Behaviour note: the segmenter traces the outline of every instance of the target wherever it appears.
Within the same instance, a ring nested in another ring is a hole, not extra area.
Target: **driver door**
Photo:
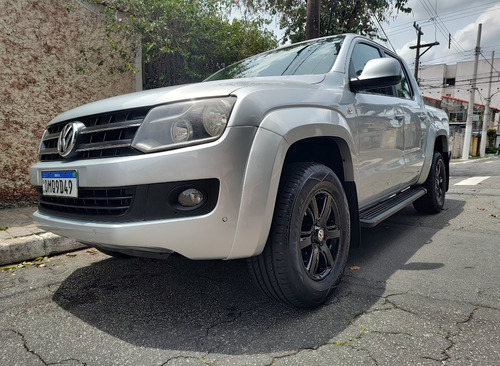
[[[361,209],[390,195],[398,190],[402,184],[404,171],[404,121],[403,112],[398,99],[394,94],[394,87],[378,88],[354,93],[354,106],[356,114],[356,122],[358,137],[359,162],[358,167],[359,180],[358,189],[358,198]],[[349,67],[350,79],[359,76],[367,62],[372,59],[384,57],[380,49],[367,43],[356,43],[352,53]]]

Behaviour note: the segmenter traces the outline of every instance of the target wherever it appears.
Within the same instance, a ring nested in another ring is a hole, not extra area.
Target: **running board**
[[[362,227],[373,227],[413,202],[427,193],[426,189],[423,186],[418,188],[411,188],[399,193],[385,201],[367,210],[360,213],[360,223]]]

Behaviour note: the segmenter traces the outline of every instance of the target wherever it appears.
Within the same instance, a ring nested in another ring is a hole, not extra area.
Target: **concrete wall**
[[[116,95],[136,91],[136,76],[131,73],[110,73],[110,67],[119,66],[122,61],[108,56],[108,44],[103,17],[95,5],[91,5],[82,0],[46,0],[42,1],[24,0],[2,0],[2,9],[0,18],[0,208],[35,202],[35,193],[28,180],[28,167],[37,161],[37,153],[40,139],[49,121],[62,112],[85,103]]]

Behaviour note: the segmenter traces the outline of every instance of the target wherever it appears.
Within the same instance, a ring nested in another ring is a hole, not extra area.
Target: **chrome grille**
[[[74,216],[89,217],[107,217],[124,215],[129,209],[132,203],[135,193],[135,187],[97,188],[79,188],[78,198],[44,196],[42,193],[42,187],[37,187],[40,211],[47,212],[69,214]]]
[[[55,161],[64,159],[58,154],[57,147],[57,143],[60,133],[66,124],[75,121],[80,121],[86,126],[81,132],[75,147],[77,153],[76,158],[81,159],[107,157],[131,155],[141,154],[131,147],[132,141],[139,127],[144,119],[150,108],[137,109],[115,112],[94,116],[87,116],[73,120],[69,120],[49,126],[45,132],[40,146],[39,157],[40,161]]]

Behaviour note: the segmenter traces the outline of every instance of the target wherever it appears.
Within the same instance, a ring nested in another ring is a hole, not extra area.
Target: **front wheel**
[[[300,163],[285,167],[279,190],[270,234],[264,251],[258,256],[248,259],[251,273],[265,294],[272,298],[290,305],[304,308],[317,306],[325,302],[341,280],[348,256],[350,240],[350,218],[347,199],[340,181],[333,171],[324,165],[315,163]]]
[[[446,169],[443,157],[440,152],[435,152],[433,156],[432,165],[427,179],[423,186],[427,189],[427,194],[412,203],[416,210],[423,213],[437,213],[444,209],[445,196],[446,188],[447,188]]]

